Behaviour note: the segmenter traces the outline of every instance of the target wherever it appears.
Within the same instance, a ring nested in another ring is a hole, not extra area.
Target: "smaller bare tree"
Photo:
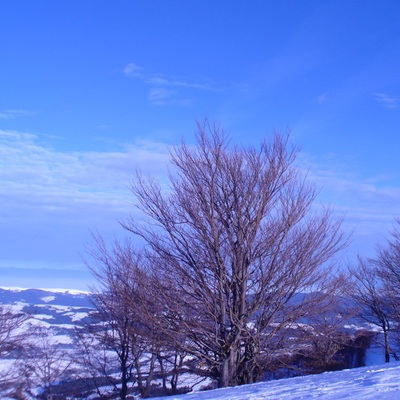
[[[354,361],[350,362],[348,359],[351,352],[355,353],[361,350],[365,353],[365,349],[358,348],[361,336],[365,335],[364,330],[359,330],[352,328],[347,328],[352,322],[354,317],[356,317],[358,310],[351,301],[343,296],[331,296],[324,309],[320,313],[316,313],[306,320],[307,324],[299,324],[298,331],[300,334],[297,353],[305,359],[302,373],[318,373],[326,371],[340,369],[353,366]],[[341,278],[343,292],[347,286],[345,279]],[[360,362],[360,359],[354,363]]]
[[[85,354],[89,363],[95,362],[103,371],[104,375],[110,377],[110,381],[118,392],[121,399],[125,399],[136,380],[135,370],[136,366],[132,355],[137,346],[138,338],[135,329],[136,320],[132,310],[124,302],[125,297],[135,296],[136,285],[130,287],[126,282],[131,282],[136,278],[135,270],[137,262],[129,245],[123,246],[117,241],[111,253],[107,248],[103,239],[99,236],[93,235],[94,246],[87,250],[92,259],[86,263],[97,281],[97,287],[93,287],[95,312],[92,316],[93,321],[86,333],[97,341],[97,347],[103,349],[102,353],[105,357],[100,360],[89,351]],[[111,359],[115,361],[111,364],[119,371],[119,380],[117,381],[106,372],[110,370]],[[123,291],[128,289],[129,293],[125,295]]]
[[[40,388],[43,390],[47,400],[52,400],[54,397],[54,388],[57,382],[70,376],[70,369],[72,362],[71,356],[67,351],[62,348],[62,344],[57,342],[55,336],[44,327],[40,327],[35,330],[36,340],[29,346],[25,354],[22,364],[22,370],[26,380],[29,385],[30,392],[34,391]]]
[[[398,326],[400,323],[400,219],[397,219],[394,228],[390,233],[390,237],[387,241],[386,245],[378,247],[377,255],[376,259],[372,260],[378,275],[383,285],[383,290],[390,303],[391,311],[393,320],[394,320]]]
[[[384,340],[384,348],[385,362],[389,362],[391,353],[390,340],[390,333],[393,327],[391,316],[392,309],[388,298],[387,293],[384,289],[384,284],[380,277],[380,273],[374,260],[368,260],[358,257],[358,267],[350,268],[350,272],[353,282],[348,293],[355,301],[359,305],[360,309],[359,317],[366,322],[379,328],[383,334]]]
[[[93,313],[91,316],[91,322],[77,331],[79,357],[76,357],[76,361],[89,375],[88,389],[94,387],[97,391],[99,398],[108,398],[108,396],[101,388],[106,385],[113,387],[114,392],[118,393],[119,398],[124,399],[127,397],[130,386],[134,383],[133,378],[133,363],[130,359],[130,349],[129,340],[125,326],[117,325],[115,317],[112,320],[104,321],[104,314]]]
[[[19,381],[21,380],[20,372],[17,366],[18,361],[23,357],[26,341],[29,335],[28,331],[24,329],[24,325],[29,318],[29,315],[13,309],[12,305],[2,305],[0,308],[0,360],[3,360],[3,364],[8,364],[8,367],[3,367],[0,372],[0,395],[5,397],[11,387],[16,393],[17,387],[21,386]]]
[[[121,399],[125,399],[129,392],[135,385],[142,397],[149,397],[156,377],[162,379],[162,391],[167,394],[172,394],[178,392],[178,382],[186,354],[170,337],[160,330],[157,320],[163,311],[164,306],[155,295],[157,285],[156,281],[148,272],[148,260],[144,251],[140,254],[136,252],[129,241],[122,243],[116,241],[110,251],[100,236],[93,236],[93,245],[89,252],[92,261],[86,263],[98,282],[94,290],[94,303],[96,310],[94,321],[87,331],[103,349],[107,349],[116,355],[116,362],[120,377],[119,382],[113,381]],[[108,353],[108,362],[95,362],[106,372],[110,366],[110,353]],[[91,357],[89,347],[87,347],[88,361]]]

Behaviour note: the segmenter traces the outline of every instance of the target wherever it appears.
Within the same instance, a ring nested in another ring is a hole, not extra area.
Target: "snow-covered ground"
[[[167,400],[294,400],[323,399],[338,400],[342,399],[361,400],[375,399],[374,400],[400,399],[400,363],[392,362],[387,365],[382,365],[384,357],[382,349],[376,343],[367,351],[365,361],[368,367],[309,376],[265,382],[246,386],[193,393],[181,396],[172,396],[157,398]],[[2,300],[16,312],[27,310],[33,314],[24,324],[20,330],[30,331],[34,328],[45,328],[49,334],[46,338],[50,343],[61,344],[62,350],[73,351],[73,343],[74,331],[77,325],[88,316],[92,308],[84,293],[80,291],[59,290],[49,291],[41,291],[37,289],[26,290],[20,289],[12,290],[2,292]],[[1,360],[0,365],[0,373],[8,370],[13,360]],[[40,335],[32,337],[33,341],[40,340]],[[181,376],[181,385],[186,385]],[[21,293],[14,296],[12,292]]]
[[[338,400],[342,399],[361,400],[396,400],[400,399],[400,363],[393,362],[386,365],[372,366],[308,376],[285,379],[223,389],[194,393],[180,396],[156,398],[167,400],[284,400],[306,400],[311,399]]]

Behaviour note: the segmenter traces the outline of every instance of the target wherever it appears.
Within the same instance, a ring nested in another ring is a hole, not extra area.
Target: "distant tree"
[[[25,313],[13,310],[12,306],[4,305],[0,305],[0,358],[8,357],[12,352],[19,352],[22,348],[27,335],[22,328],[25,323],[29,319],[29,315],[25,314]]]
[[[360,308],[359,316],[365,321],[380,328],[383,334],[384,340],[384,348],[385,362],[389,362],[391,353],[390,340],[390,333],[393,329],[392,312],[392,308],[389,299],[388,293],[384,288],[384,284],[380,276],[382,272],[377,265],[377,260],[369,259],[364,259],[358,256],[358,262],[357,266],[350,268],[350,272],[353,282],[348,293],[356,302]]]
[[[19,361],[23,356],[27,343],[28,333],[24,326],[30,316],[20,311],[15,311],[11,305],[0,305],[0,362],[4,363],[4,359],[9,366],[7,369],[4,365],[0,372],[0,396],[6,397],[6,393],[11,386],[16,393],[21,376],[15,361]]]
[[[130,388],[135,384],[133,369],[134,367],[131,355],[129,324],[128,320],[110,313],[107,320],[103,319],[106,315],[94,312],[90,317],[92,322],[78,331],[78,347],[80,355],[77,357],[77,361],[90,376],[91,379],[89,387],[93,384],[97,390],[100,398],[108,398],[107,394],[102,392],[101,388],[107,385],[113,387],[113,392],[117,394],[119,399],[123,399],[127,398]]]
[[[349,353],[357,353],[366,349],[357,348],[362,346],[364,341],[368,342],[369,338],[364,329],[357,330],[347,327],[353,323],[358,311],[351,300],[343,295],[347,286],[348,286],[344,276],[340,280],[340,290],[339,295],[333,296],[325,300],[329,301],[320,313],[312,315],[306,319],[305,323],[296,326],[296,333],[299,337],[298,343],[293,344],[297,349],[296,353],[303,357],[301,365],[302,373],[319,373],[353,366],[348,359]],[[358,367],[357,362],[362,363],[363,360],[352,360]]]
[[[20,368],[23,373],[24,379],[31,393],[40,388],[44,391],[44,395],[47,400],[51,400],[55,397],[54,392],[54,387],[57,382],[70,376],[70,369],[72,361],[71,354],[62,348],[62,344],[56,341],[55,336],[44,327],[39,327],[35,329],[34,341],[32,338],[27,348]]]
[[[393,320],[399,325],[400,323],[400,219],[397,219],[394,228],[390,233],[390,235],[385,245],[379,245],[377,253],[377,257],[372,261],[376,269],[377,274],[382,282],[384,295],[390,301],[391,312]]]
[[[114,365],[114,372],[110,381],[119,392],[120,399],[125,399],[133,386],[136,385],[142,397],[147,397],[150,393],[157,368],[157,377],[161,378],[164,392],[172,394],[178,392],[178,378],[186,355],[161,332],[155,322],[157,314],[163,310],[162,305],[154,301],[151,279],[146,270],[146,260],[143,254],[139,255],[128,241],[121,243],[116,241],[112,249],[108,250],[102,238],[94,235],[94,245],[90,251],[91,259],[88,265],[97,281],[97,285],[94,289],[94,305],[96,309],[96,313],[92,315],[92,321],[82,336],[86,357],[87,364],[98,365],[94,370],[102,370],[102,374],[111,377],[107,371],[111,372]],[[93,355],[93,347],[84,345],[91,342],[97,343],[96,348],[103,351],[95,350]],[[115,370],[119,371],[120,379],[115,381]],[[104,356],[99,358],[99,353]]]
[[[273,341],[277,334],[298,320],[318,309],[324,294],[331,291],[332,259],[346,243],[340,229],[341,221],[333,219],[332,210],[315,208],[316,191],[305,180],[294,166],[297,152],[289,147],[287,135],[275,134],[271,141],[264,141],[259,148],[246,148],[231,146],[227,137],[218,127],[198,123],[197,147],[181,144],[170,157],[175,170],[170,176],[171,186],[165,193],[157,183],[138,174],[131,188],[138,201],[138,208],[150,218],[143,223],[132,218],[124,222],[124,227],[144,240],[148,248],[153,272],[159,283],[153,287],[153,294],[164,309],[157,321],[160,330],[170,338],[178,331],[183,339],[178,344],[198,360],[218,381],[220,387],[252,382],[259,377],[259,359]]]
[[[98,368],[103,369],[102,374],[110,377],[110,381],[118,392],[121,399],[128,397],[129,389],[136,383],[134,348],[139,340],[137,325],[137,308],[131,309],[125,302],[125,298],[137,296],[139,283],[135,281],[139,272],[135,255],[129,246],[122,246],[117,242],[110,253],[107,249],[103,239],[99,236],[93,236],[94,244],[90,250],[91,262],[86,262],[97,281],[97,286],[93,288],[93,301],[96,311],[92,316],[92,321],[87,332],[97,343],[97,347],[102,349],[103,358],[98,358],[99,353],[89,347],[86,353],[87,363],[96,363]],[[115,379],[115,370],[119,371],[119,380]],[[123,293],[129,289],[129,293]]]

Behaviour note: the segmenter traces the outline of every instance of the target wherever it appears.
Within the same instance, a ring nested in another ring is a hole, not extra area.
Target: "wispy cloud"
[[[184,106],[190,105],[192,102],[189,98],[185,98],[180,96],[178,91],[173,89],[169,89],[162,87],[155,87],[150,89],[148,97],[150,103],[153,105],[159,106],[175,104],[179,105]]]
[[[109,125],[105,124],[100,124],[96,126],[96,129],[103,130],[108,130],[110,128]]]
[[[317,96],[314,100],[316,103],[321,104],[325,103],[327,101],[328,97],[327,93],[322,93],[321,95]]]
[[[128,77],[142,78],[143,76],[143,71],[140,67],[133,63],[130,63],[126,65],[123,70],[124,74]]]
[[[126,77],[139,79],[142,82],[150,87],[149,92],[148,99],[151,104],[160,106],[170,104],[187,105],[192,103],[192,102],[187,93],[188,90],[207,91],[213,91],[217,92],[223,90],[223,88],[210,82],[197,82],[186,78],[169,76],[157,73],[146,72],[144,69],[133,63],[129,63],[124,67],[123,72]]]
[[[391,109],[396,109],[400,108],[400,100],[398,97],[390,96],[386,94],[382,93],[375,93],[374,96],[376,99],[383,107]]]
[[[188,88],[207,91],[218,91],[219,89],[214,86],[210,84],[204,83],[198,83],[181,80],[171,79],[159,76],[154,76],[147,81],[149,84],[163,86],[177,87]]]
[[[36,259],[42,266],[46,264],[55,266],[61,262],[60,268],[72,262],[82,265],[81,258],[83,247],[90,239],[89,231],[97,230],[111,241],[114,235],[126,235],[117,222],[131,215],[140,215],[134,206],[135,200],[128,187],[138,169],[148,174],[164,179],[166,175],[166,165],[169,158],[169,149],[167,145],[148,141],[137,141],[132,143],[120,144],[117,150],[101,152],[90,151],[60,151],[42,144],[41,138],[33,134],[0,130],[0,185],[2,194],[0,198],[0,221],[1,253],[0,258],[9,266],[9,261],[16,260],[29,266]]]
[[[149,142],[139,142],[124,145],[120,151],[106,152],[61,152],[42,145],[36,135],[18,132],[0,130],[0,184],[4,195],[0,198],[0,206],[8,218],[24,214],[29,214],[28,210],[38,214],[50,213],[61,217],[73,213],[77,219],[86,216],[94,216],[94,210],[113,210],[117,213],[126,212],[131,208],[132,199],[127,187],[137,168],[141,168],[146,173],[158,174],[165,171],[165,165],[170,157],[167,145]]]
[[[15,119],[21,117],[36,115],[34,114],[36,113],[29,111],[17,109],[8,109],[6,110],[1,110],[0,113],[0,119]]]
[[[151,103],[157,105],[164,105],[167,101],[172,99],[176,94],[176,91],[158,87],[154,88],[151,88],[149,92],[148,98],[150,102]]]
[[[333,154],[328,154],[317,159],[301,152],[298,162],[301,169],[307,172],[309,180],[316,183],[317,188],[321,189],[318,198],[321,203],[332,205],[338,215],[345,216],[344,229],[348,232],[354,232],[351,252],[358,253],[373,257],[376,244],[384,240],[394,221],[400,214],[400,209],[398,201],[400,194],[400,187],[399,176],[393,175],[367,175],[361,172],[356,158],[346,158],[337,156]]]

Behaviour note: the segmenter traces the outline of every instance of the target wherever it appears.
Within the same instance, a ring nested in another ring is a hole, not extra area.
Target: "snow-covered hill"
[[[0,304],[10,304],[18,302],[32,304],[54,304],[67,306],[92,307],[88,296],[90,292],[81,291],[70,289],[35,289],[13,288],[4,288],[0,288]]]
[[[24,330],[31,332],[36,328],[45,328],[48,333],[52,335],[52,341],[56,343],[62,343],[67,347],[73,344],[75,333],[75,328],[85,321],[93,307],[90,301],[89,293],[81,291],[62,289],[33,289],[11,288],[0,288],[0,305],[5,305],[10,306],[14,312],[23,312],[31,316],[24,324]]]
[[[382,351],[378,350],[375,355],[370,348],[367,357],[368,367],[355,369],[261,383],[238,387],[193,393],[181,396],[157,398],[167,400],[281,400],[310,399],[314,398],[335,400],[340,399],[369,400],[400,399],[400,363],[394,362],[387,365],[372,365],[383,358]],[[76,290],[0,288],[0,304],[6,304],[10,306],[16,311],[24,311],[32,316],[26,322],[26,328],[30,330],[36,327],[44,327],[51,335],[51,342],[62,345],[64,349],[74,353],[76,327],[83,323],[92,309],[89,293]],[[7,360],[3,360],[3,368],[7,366]]]
[[[338,400],[342,399],[355,400],[396,400],[400,399],[400,363],[393,362],[388,364],[326,373],[315,375],[285,379],[229,388],[189,394],[172,397],[162,397],[156,399],[173,400],[301,400],[315,399],[330,400]]]

